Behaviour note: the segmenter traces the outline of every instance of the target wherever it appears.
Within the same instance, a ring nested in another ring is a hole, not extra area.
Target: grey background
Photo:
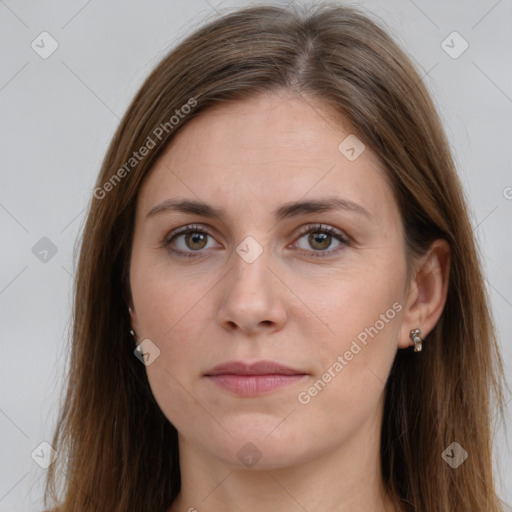
[[[142,81],[175,42],[222,8],[250,3],[206,0],[156,1],[28,1],[0,0],[0,36],[1,174],[0,221],[2,236],[0,276],[0,302],[2,349],[0,380],[0,511],[40,511],[44,471],[30,456],[42,441],[51,441],[66,363],[72,279],[75,265],[74,247],[84,219],[85,209],[106,148],[121,116]],[[512,4],[510,0],[453,1],[387,0],[383,2],[358,2],[384,19],[392,34],[415,60],[441,114],[471,206],[472,221],[481,247],[488,287],[508,375],[512,368],[512,288],[511,253],[512,185],[511,158],[512,73],[509,61],[512,44]],[[512,460],[509,433],[501,426],[496,439],[496,464],[501,495],[512,502]],[[470,44],[467,50],[455,60],[446,53],[440,44],[455,30]],[[43,60],[30,46],[44,30],[50,33],[59,46],[51,56]],[[58,251],[53,255],[41,253],[32,249],[43,236],[49,238]],[[512,420],[508,410],[507,423],[510,428]],[[471,447],[464,447],[472,457]]]

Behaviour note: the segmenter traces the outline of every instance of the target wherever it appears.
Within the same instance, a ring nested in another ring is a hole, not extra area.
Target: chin
[[[239,469],[268,470],[293,466],[307,458],[307,453],[313,448],[312,443],[318,442],[313,439],[307,440],[300,433],[284,427],[286,420],[282,423],[283,418],[258,418],[252,415],[250,419],[246,418],[240,421],[223,423],[228,431],[233,433],[233,438],[227,434],[220,439],[214,440],[216,444],[212,445],[212,437],[205,440],[209,446],[203,446],[226,463]]]

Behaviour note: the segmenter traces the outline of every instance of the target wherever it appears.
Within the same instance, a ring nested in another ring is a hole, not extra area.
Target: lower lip
[[[208,376],[217,386],[238,395],[247,396],[255,396],[282,388],[295,383],[306,376],[302,374],[288,375],[281,374],[259,375],[220,374]]]

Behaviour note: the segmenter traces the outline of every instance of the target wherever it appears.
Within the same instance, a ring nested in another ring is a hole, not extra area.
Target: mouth
[[[271,392],[291,385],[303,379],[309,374],[301,370],[296,369],[270,361],[260,361],[253,363],[249,363],[241,361],[234,361],[221,364],[206,372],[204,376],[218,387],[226,391],[243,396],[255,396]]]

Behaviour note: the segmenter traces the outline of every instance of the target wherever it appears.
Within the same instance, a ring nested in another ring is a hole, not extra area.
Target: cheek
[[[199,373],[201,356],[204,351],[204,338],[201,327],[209,320],[205,309],[208,288],[185,286],[165,270],[161,269],[157,272],[148,272],[133,285],[133,296],[139,298],[139,304],[135,303],[142,336],[153,341],[160,351],[159,355],[146,369],[148,379],[153,395],[161,410],[173,425],[186,431],[190,430],[190,418],[201,418],[205,422],[204,411],[193,395],[191,384]]]
[[[353,268],[340,279],[328,281],[321,287],[314,283],[308,286],[304,285],[300,291],[314,307],[318,316],[329,329],[329,333],[324,329],[322,336],[315,337],[315,353],[319,371],[303,389],[297,400],[299,407],[304,407],[308,418],[318,429],[327,418],[333,418],[345,426],[356,425],[375,408],[382,393],[398,347],[398,338],[401,322],[403,280],[406,276],[398,256],[393,267],[380,265]]]
[[[355,338],[361,333],[363,339],[365,330],[377,324],[377,330],[383,334],[380,338],[395,341],[395,336],[389,334],[398,330],[397,314],[402,308],[400,304],[392,306],[402,300],[405,271],[405,264],[397,253],[394,257],[378,258],[367,253],[365,261],[346,265],[339,271],[327,277],[319,275],[295,281],[294,292],[309,306],[310,312],[302,322],[307,323],[313,328],[316,316],[319,333],[323,329],[319,338],[325,341],[320,343],[330,350],[337,351],[343,350]],[[374,345],[384,345],[383,341]]]
[[[315,356],[320,363],[321,369],[301,389],[295,400],[295,405],[304,435],[323,436],[326,440],[334,438],[341,439],[347,438],[377,418],[379,405],[382,401],[385,386],[397,349],[401,305],[397,302],[392,303],[381,297],[379,301],[374,298],[374,303],[365,302],[365,311],[357,315],[351,314],[356,308],[356,303],[340,301],[340,313],[337,317],[333,316],[331,326],[336,332],[335,336],[324,337],[324,342],[316,347]]]
[[[161,257],[152,257],[150,253],[145,253],[133,251],[130,278],[131,290],[140,331],[143,336],[152,340],[156,343],[164,343],[182,321],[186,321],[189,314],[194,314],[194,305],[199,302],[200,295],[208,292],[208,284],[201,280],[200,275],[192,286],[186,271],[171,265]]]
[[[188,381],[198,370],[200,361],[199,356],[203,351],[205,342],[203,333],[205,324],[210,325],[213,320],[205,309],[207,298],[203,296],[203,302],[199,293],[190,290],[186,293],[176,293],[175,288],[166,288],[160,280],[157,286],[151,288],[151,283],[147,282],[141,303],[138,312],[141,328],[141,336],[150,339],[160,349],[160,357],[156,364],[147,367],[148,375],[156,371],[164,372],[163,378],[166,382],[171,375],[182,381],[185,377]]]
[[[215,282],[209,282],[207,276],[199,276],[192,282],[186,271],[160,263],[133,258],[133,268],[131,274],[131,282],[132,294],[140,332],[139,339],[150,339],[158,348],[160,352],[159,357],[150,365],[146,367],[148,377],[157,401],[171,395],[178,401],[169,401],[174,409],[179,406],[180,383],[188,388],[189,382],[200,370],[200,354],[204,353],[204,325],[212,325],[211,298],[209,294]]]

